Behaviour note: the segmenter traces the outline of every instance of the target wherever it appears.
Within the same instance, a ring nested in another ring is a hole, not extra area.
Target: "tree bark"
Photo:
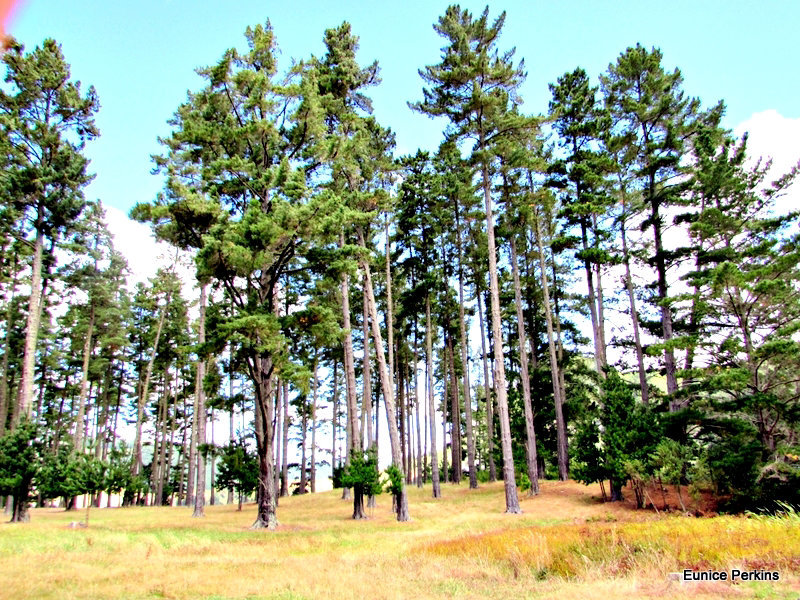
[[[520,379],[522,384],[524,409],[526,428],[526,453],[528,477],[531,485],[529,495],[539,494],[539,487],[537,465],[537,449],[530,386],[530,375],[528,357],[527,339],[524,322],[521,293],[521,288],[515,239],[512,237],[510,244],[511,250],[511,263],[513,276],[517,321],[517,329],[519,341],[520,371]]]
[[[546,318],[551,369],[551,374],[554,396],[557,431],[557,454],[559,478],[562,482],[568,479],[568,455],[566,431],[566,425],[563,413],[563,402],[558,363],[555,346],[552,309],[550,304],[549,287],[540,220],[537,214],[535,218],[536,222],[537,242],[538,246],[544,310]]]
[[[30,418],[32,412],[35,363],[35,355],[41,314],[40,310],[41,302],[43,248],[43,207],[40,202],[38,211],[37,228],[32,267],[30,293],[26,326],[25,342],[20,381],[18,405],[12,425],[12,429],[16,427],[22,417]]]
[[[491,390],[488,361],[488,354],[486,348],[483,311],[480,290],[479,286],[476,285],[476,299],[478,307],[479,323],[479,327],[481,334],[482,361],[484,376],[484,388],[486,407],[487,437],[489,476],[489,481],[493,482],[497,480],[496,466],[494,458],[494,403]]]
[[[281,482],[280,497],[289,496],[288,454],[289,446],[289,428],[290,424],[289,417],[289,396],[288,381],[281,381],[282,387],[282,401],[283,417],[282,440],[282,455]]]
[[[459,295],[459,331],[463,372],[463,381],[466,428],[467,438],[467,453],[470,489],[477,489],[476,447],[474,435],[469,370],[469,346],[466,328],[466,321],[464,305],[464,284],[463,261],[463,252],[461,232],[461,226],[459,220],[458,202],[456,200],[455,204],[457,244]]]
[[[388,423],[393,465],[400,470],[401,480],[401,488],[397,498],[397,520],[402,522],[410,520],[408,504],[407,489],[403,481],[403,466],[398,429],[395,417],[396,412],[394,403],[392,373],[387,367],[383,349],[383,342],[380,330],[369,265],[362,256],[359,260],[364,279],[364,285],[367,292],[367,301],[380,377],[384,398]],[[367,248],[363,232],[359,226],[358,231],[360,246]]]
[[[623,215],[620,221],[620,230],[622,239],[623,261],[625,268],[625,285],[629,301],[634,340],[642,401],[646,406],[649,402],[649,390],[646,373],[644,365],[644,357],[640,334],[638,314],[636,308],[634,289],[630,265],[630,256],[628,247],[625,220],[625,207],[623,198]]]
[[[203,387],[203,381],[205,376],[206,360],[205,356],[198,356],[195,397],[196,397],[197,422],[196,443],[196,487],[193,517],[204,517],[206,478],[205,458],[199,448],[206,444],[206,416],[205,393]],[[205,341],[205,327],[207,292],[207,284],[201,284],[198,329],[198,343],[202,345]]]
[[[482,164],[483,188],[487,227],[490,291],[492,333],[495,341],[494,348],[495,372],[495,386],[501,431],[501,437],[503,460],[503,475],[505,491],[506,513],[521,514],[515,479],[508,404],[502,338],[496,250],[488,163],[485,159]],[[481,137],[479,147],[484,147],[484,141]]]
[[[454,352],[452,339],[448,334],[446,337],[446,356],[450,366],[451,410],[451,453],[453,468],[453,483],[460,484],[463,477],[462,466],[461,419],[461,414],[459,398],[459,389],[455,367]]]
[[[426,383],[428,402],[429,425],[429,430],[431,449],[431,464],[432,482],[433,488],[432,493],[434,498],[441,498],[439,470],[437,451],[435,405],[434,399],[433,378],[432,345],[432,332],[430,298],[430,293],[426,293]]]
[[[250,528],[276,530],[278,523],[276,516],[277,502],[275,484],[275,464],[273,458],[274,434],[274,415],[275,409],[272,385],[273,370],[274,366],[270,357],[259,356],[253,362],[251,367],[256,376],[257,384],[255,389],[257,406],[256,417],[259,421],[256,431],[261,433],[257,440],[259,448],[258,512],[256,520]]]
[[[161,310],[158,323],[152,352],[146,368],[144,381],[140,390],[137,405],[137,413],[136,432],[134,446],[133,474],[137,475],[141,472],[142,464],[142,451],[141,446],[142,430],[144,419],[144,409],[149,393],[149,386],[159,342],[167,312],[171,301],[171,290],[166,293],[165,303]],[[201,286],[201,319],[200,328],[204,333],[205,295],[205,286]]]
[[[312,408],[311,415],[312,419],[311,438],[311,455],[310,478],[310,489],[311,493],[316,493],[316,440],[317,418],[318,392],[318,362],[317,349],[315,348],[312,379]]]

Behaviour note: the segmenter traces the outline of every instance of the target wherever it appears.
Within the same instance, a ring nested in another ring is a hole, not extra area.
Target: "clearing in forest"
[[[367,521],[351,521],[352,505],[337,491],[280,499],[278,532],[250,531],[255,514],[254,504],[237,513],[236,504],[207,506],[205,519],[191,519],[191,509],[180,507],[146,507],[95,510],[89,528],[68,528],[82,514],[54,509],[33,509],[30,524],[0,526],[0,597],[17,599],[114,598],[284,598],[560,598],[782,598],[795,600],[800,594],[800,517],[795,513],[779,518],[721,516],[704,519],[632,510],[628,504],[599,502],[599,487],[547,481],[536,498],[521,497],[523,516],[503,515],[503,483],[484,484],[477,490],[445,484],[441,501],[430,499],[430,489],[409,488],[411,523],[397,523],[392,515],[390,495],[382,495]],[[780,582],[721,582],[682,583],[670,579],[669,573],[685,569],[727,571],[733,569],[780,572]]]

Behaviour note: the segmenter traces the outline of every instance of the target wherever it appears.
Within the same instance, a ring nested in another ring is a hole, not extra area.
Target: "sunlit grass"
[[[255,515],[253,504],[238,513],[235,505],[207,507],[205,519],[193,519],[188,508],[134,508],[93,510],[89,529],[68,527],[83,514],[36,508],[28,525],[0,525],[0,598],[451,598],[540,598],[725,597],[798,597],[800,527],[790,518],[755,519],[735,516],[710,519],[662,517],[596,501],[600,491],[572,483],[545,482],[541,496],[522,500],[523,516],[503,515],[503,484],[484,485],[472,492],[465,486],[444,486],[444,499],[434,502],[428,489],[410,488],[411,523],[396,523],[388,496],[382,496],[368,521],[351,521],[352,506],[334,492],[281,499],[277,532],[250,531]],[[776,585],[678,584],[667,580],[667,573],[684,568],[728,568],[740,567],[780,569],[783,581]]]

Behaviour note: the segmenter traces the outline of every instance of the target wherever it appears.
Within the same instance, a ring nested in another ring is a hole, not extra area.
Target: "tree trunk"
[[[415,415],[416,445],[417,449],[416,464],[417,473],[416,484],[418,488],[423,488],[423,483],[422,446],[422,442],[420,422],[420,398],[418,386],[419,381],[418,374],[418,343],[416,318],[415,317],[414,330],[413,367],[414,388],[415,392],[414,397],[415,401],[414,405]]]
[[[501,326],[501,322],[496,252],[488,162],[484,159],[482,166],[483,187],[487,227],[492,333],[495,341],[494,348],[495,372],[495,386],[500,423],[503,460],[503,475],[505,491],[506,513],[518,514],[522,512],[519,503],[515,479],[509,412],[508,406]],[[481,135],[480,148],[485,144]]]
[[[366,292],[364,291],[362,331],[363,341],[362,380],[363,380],[362,407],[362,411],[365,415],[365,421],[366,425],[365,432],[366,437],[365,444],[366,448],[370,448],[374,443],[374,435],[372,421],[372,407],[371,370],[369,332],[369,319],[366,298]]]
[[[160,314],[152,352],[145,371],[145,378],[140,390],[137,405],[137,417],[134,447],[133,475],[137,475],[141,472],[142,464],[142,451],[141,447],[142,441],[142,430],[144,419],[144,409],[149,393],[149,387],[153,366],[157,352],[158,346],[164,323],[171,299],[171,291],[167,291],[165,302]],[[205,302],[206,286],[201,286],[201,329],[204,333],[204,326]]]
[[[442,371],[442,376],[443,392],[441,404],[442,418],[443,440],[442,471],[442,478],[444,483],[450,482],[450,470],[448,465],[447,448],[448,403],[448,392],[449,388],[448,375],[448,362],[446,359],[444,347],[442,348],[442,356],[440,360],[440,364]],[[452,445],[452,431],[451,433],[451,447]]]
[[[432,332],[430,298],[430,293],[426,293],[426,383],[428,402],[428,407],[429,421],[430,425],[429,430],[431,449],[431,467],[433,491],[433,498],[441,498],[439,469],[437,451],[435,406],[434,397],[432,349]]]
[[[339,408],[338,361],[334,359],[333,364],[333,374],[332,378],[333,382],[332,433],[332,442],[331,457],[332,469],[339,467],[338,461],[337,444],[338,414]]]
[[[40,323],[40,316],[42,277],[43,247],[43,207],[40,201],[37,223],[37,233],[34,248],[29,299],[24,351],[20,380],[19,395],[17,407],[12,425],[13,430],[23,417],[31,418],[33,399],[33,390],[36,348]]]
[[[649,390],[645,368],[643,350],[640,335],[638,314],[636,309],[634,289],[631,272],[629,251],[627,243],[626,227],[624,215],[626,210],[623,198],[623,215],[620,221],[620,228],[622,240],[623,257],[623,261],[625,268],[625,285],[629,301],[637,362],[642,400],[646,406],[649,402]]]
[[[460,340],[463,371],[463,381],[467,442],[467,454],[469,474],[469,485],[471,489],[477,489],[476,449],[474,436],[469,374],[469,363],[468,340],[466,329],[466,320],[464,306],[464,289],[461,241],[459,227],[458,234],[459,307]]]
[[[481,333],[481,338],[482,360],[484,376],[484,388],[486,408],[487,438],[489,474],[489,481],[494,482],[497,478],[496,467],[494,457],[494,403],[490,385],[488,361],[488,355],[486,348],[483,311],[482,306],[480,287],[476,284],[476,299],[478,307],[479,323],[479,329]]]
[[[311,438],[311,455],[310,478],[310,489],[311,493],[316,493],[316,440],[317,418],[318,392],[318,351],[315,347],[312,381],[312,408],[311,415],[312,419]]]
[[[651,172],[650,179],[650,190],[651,210],[650,221],[652,226],[655,248],[655,265],[657,273],[657,290],[661,312],[662,334],[665,347],[664,351],[667,392],[670,396],[669,408],[670,412],[675,412],[681,408],[681,402],[674,397],[678,389],[677,383],[676,362],[673,349],[670,343],[673,337],[672,311],[668,301],[668,285],[667,281],[665,253],[662,240],[661,219],[659,212],[659,202],[655,196],[655,187],[654,176]]]
[[[197,419],[196,446],[196,487],[193,517],[204,517],[206,478],[206,468],[203,453],[200,449],[206,442],[206,417],[205,394],[203,387],[203,381],[205,376],[206,358],[199,355],[196,369],[197,373],[195,390]],[[198,343],[202,345],[205,341],[205,325],[207,294],[207,284],[201,284],[198,329]]]
[[[598,299],[596,295],[594,281],[594,269],[588,257],[589,246],[588,244],[587,225],[583,219],[581,221],[581,236],[584,255],[583,263],[587,283],[588,303],[592,327],[595,355],[595,363],[598,374],[602,377],[605,375],[606,355],[598,312],[599,306]],[[578,193],[580,198],[580,190]]]
[[[600,343],[603,353],[604,364],[607,364],[606,348],[607,349],[605,330],[604,303],[604,297],[602,281],[602,266],[599,262],[594,265],[595,276],[597,283],[596,291],[597,297],[598,330],[600,337]],[[594,234],[594,243],[596,249],[597,247],[597,233],[598,229],[597,214],[592,215]]]
[[[308,416],[307,411],[303,409],[301,420],[301,450],[300,473],[300,480],[298,493],[303,494],[307,493],[308,480],[307,469],[307,444],[308,422]]]
[[[557,431],[557,454],[559,478],[562,482],[568,479],[568,455],[565,419],[563,413],[563,402],[558,363],[555,346],[552,309],[550,304],[549,287],[540,220],[537,213],[536,222],[537,242],[538,246],[544,310],[546,318],[551,369],[551,374],[554,396]]]
[[[10,326],[13,314],[12,310],[16,296],[17,288],[17,256],[14,252],[13,261],[10,299],[7,302],[6,309],[5,330],[2,367],[2,379],[0,382],[0,437],[5,433],[9,415],[10,401],[12,397],[9,387],[10,382],[8,376],[10,349],[12,330]]]
[[[275,439],[281,440],[282,418],[282,402],[281,398],[282,390],[280,379],[276,377],[274,384],[274,403],[275,409],[274,413],[275,417],[274,427],[275,433]],[[282,470],[281,467],[281,444],[277,442],[274,446],[274,464],[275,466],[273,471],[274,481],[273,486],[280,497],[281,475]],[[276,498],[276,507],[279,501],[278,498]]]
[[[410,520],[408,504],[407,489],[403,481],[403,467],[398,428],[395,418],[396,411],[394,403],[392,373],[387,367],[383,349],[383,342],[380,330],[369,265],[363,257],[358,260],[363,273],[365,288],[367,292],[367,301],[380,377],[384,398],[388,423],[393,465],[400,470],[401,480],[401,488],[397,498],[398,503],[396,515],[399,522]],[[366,248],[363,232],[359,226],[358,231],[360,245]]]
[[[233,355],[233,348],[231,344],[229,347],[229,358],[230,362],[229,383],[230,410],[229,417],[229,444],[233,445],[235,438],[235,428],[234,424],[235,418],[234,389]],[[227,504],[231,504],[234,502],[235,492],[234,487],[232,486],[228,488],[228,493]]]
[[[93,333],[95,318],[95,312],[94,301],[91,301],[89,321],[87,327],[87,331],[83,350],[83,354],[81,380],[74,440],[74,446],[77,452],[82,452],[84,442],[83,433],[89,384],[88,373],[93,344]]]
[[[450,366],[451,410],[451,453],[453,468],[453,483],[460,484],[463,477],[462,467],[461,440],[461,412],[460,408],[458,382],[455,368],[454,353],[452,342],[452,338],[448,335],[446,338],[446,356]]]
[[[281,484],[280,497],[289,496],[288,456],[289,444],[289,428],[290,424],[289,417],[289,390],[287,381],[282,381],[282,396],[283,418],[282,441],[282,457]]]
[[[274,411],[275,407],[273,399],[272,382],[273,364],[269,357],[260,356],[254,360],[253,369],[257,379],[256,392],[257,411],[255,416],[261,421],[256,430],[261,432],[261,438],[257,440],[259,447],[258,511],[256,520],[250,528],[257,529],[264,528],[274,530],[278,524],[276,516],[276,494],[273,455],[274,433]]]
[[[521,288],[515,238],[511,238],[511,263],[513,276],[517,321],[517,329],[519,341],[520,373],[520,379],[522,384],[524,409],[526,428],[526,452],[528,477],[531,485],[529,495],[539,494],[539,487],[537,467],[537,449],[530,386],[530,376],[528,360],[527,336],[525,330],[521,293]]]

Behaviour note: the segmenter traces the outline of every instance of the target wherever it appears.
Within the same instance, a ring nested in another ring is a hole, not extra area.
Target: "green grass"
[[[767,518],[723,517],[700,519],[675,516],[660,517],[620,505],[599,503],[599,489],[572,483],[545,482],[541,496],[522,499],[523,516],[504,515],[502,483],[485,484],[475,492],[464,486],[444,486],[444,499],[433,501],[429,489],[410,488],[411,523],[396,523],[391,513],[389,496],[381,496],[370,520],[356,522],[349,519],[352,507],[335,492],[280,499],[278,531],[250,531],[255,515],[253,504],[238,513],[234,505],[208,507],[205,519],[192,519],[190,509],[165,507],[93,510],[89,529],[67,527],[83,515],[52,509],[34,509],[30,524],[0,524],[0,598],[70,599],[87,598],[259,599],[338,598],[573,598],[799,598],[800,536],[796,513]],[[666,574],[684,568],[729,568],[743,566],[780,569],[782,581],[777,584],[679,584],[669,581]]]

